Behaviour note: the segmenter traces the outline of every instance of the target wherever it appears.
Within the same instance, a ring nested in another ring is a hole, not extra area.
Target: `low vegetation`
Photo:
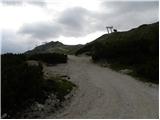
[[[42,103],[45,101],[50,93],[54,93],[60,101],[63,101],[65,96],[66,95],[76,86],[72,83],[64,79],[56,77],[57,78],[53,78],[46,80],[44,80],[42,69],[43,69],[41,64],[35,66],[31,66],[27,64],[26,60],[28,60],[28,56],[27,58],[26,55],[22,54],[4,54],[2,55],[1,55],[2,75],[1,102],[2,107],[1,112],[2,116],[5,112],[6,113],[8,118],[14,118],[17,112],[19,112],[23,110],[27,107],[28,107],[35,101]],[[59,61],[60,63],[63,61]]]
[[[148,81],[155,83],[159,83],[159,23],[155,23],[153,24],[147,25],[143,25],[135,29],[125,32],[118,32],[104,35],[99,38],[91,43],[88,44],[83,48],[78,51],[77,54],[86,53],[90,53],[91,56],[94,61],[98,61],[105,60],[110,64],[112,68],[117,69],[128,68],[133,70],[133,71],[132,75],[144,78]]]
[[[70,93],[74,86],[75,87],[76,87],[75,84],[71,83],[71,82],[64,79],[65,78],[57,77],[52,78],[54,77],[51,78],[46,80],[45,85],[43,87],[44,90],[49,92],[52,91],[57,97],[60,101],[61,101],[65,100],[65,96]]]
[[[38,46],[31,50],[27,51],[26,50],[26,54],[32,54],[47,53],[53,53],[68,54],[75,54],[75,52],[81,48],[82,48],[83,45],[64,45],[63,43],[56,41],[58,42],[56,42],[50,41],[52,42],[45,43],[39,46]]]
[[[56,53],[38,53],[40,54],[36,54],[28,55],[27,59],[32,60],[36,60],[44,62],[50,64],[65,63],[67,62],[67,55]]]

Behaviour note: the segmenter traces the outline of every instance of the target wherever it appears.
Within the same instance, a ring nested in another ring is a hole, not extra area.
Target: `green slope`
[[[106,34],[98,38],[94,41],[90,43],[86,44],[86,45],[76,52],[76,55],[84,53],[90,54],[91,55],[93,60],[96,61],[105,60],[113,66],[118,68],[118,67],[122,68],[122,67],[126,68],[130,68],[134,70],[134,75],[145,78],[152,82],[158,83],[158,79],[159,67],[158,69],[159,61],[159,22],[155,23],[146,25],[143,25],[137,28],[132,29],[132,30],[124,32],[117,32],[109,34]]]
[[[82,45],[65,45],[60,42],[56,41],[58,42],[54,42],[52,41],[50,42],[36,47],[32,50],[26,52],[26,54],[30,54],[45,53],[55,53],[70,54],[75,54],[76,51],[82,47]]]

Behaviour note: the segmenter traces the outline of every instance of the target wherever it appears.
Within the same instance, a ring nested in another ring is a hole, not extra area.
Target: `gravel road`
[[[159,114],[158,85],[141,82],[127,75],[120,73],[114,71],[108,68],[104,68],[92,63],[89,57],[81,56],[82,57],[70,56],[67,64],[61,64],[54,67],[48,67],[47,70],[50,74],[54,73],[58,71],[68,75],[71,77],[71,81],[78,85],[78,89],[76,92],[75,96],[71,99],[70,103],[66,105],[66,107],[56,113],[46,117],[47,118],[85,118],[90,118],[92,119],[97,118],[101,119],[106,118],[158,118]]]

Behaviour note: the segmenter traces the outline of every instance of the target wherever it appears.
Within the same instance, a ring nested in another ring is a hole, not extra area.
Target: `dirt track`
[[[71,77],[71,81],[77,84],[79,88],[78,89],[70,104],[69,104],[63,109],[55,114],[51,114],[50,116],[47,116],[47,118],[158,118],[159,113],[158,110],[158,85],[153,85],[146,83],[141,82],[127,75],[115,72],[108,68],[103,68],[99,66],[92,63],[89,57],[81,57],[69,56],[68,64],[62,64],[55,67],[47,67],[49,74],[55,71],[63,72]]]

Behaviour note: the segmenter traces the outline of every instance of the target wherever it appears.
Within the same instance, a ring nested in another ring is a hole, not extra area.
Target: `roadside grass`
[[[60,101],[61,102],[65,100],[65,96],[71,92],[76,85],[69,81],[61,77],[52,77],[50,78],[46,80],[45,79],[45,83],[43,87],[44,91],[51,92],[53,92],[57,97]]]
[[[147,66],[147,64],[143,64],[145,65],[143,67],[142,65],[138,67],[136,66],[131,66],[123,64],[117,62],[113,62],[113,61],[109,63],[105,60],[100,60],[102,61],[92,61],[95,63],[103,67],[108,67],[115,71],[120,72],[122,70],[126,70],[124,69],[131,70],[131,72],[126,73],[122,73],[125,74],[129,75],[137,79],[138,80],[143,81],[141,82],[146,82],[158,84],[157,78],[158,79],[157,73],[154,73],[152,70],[153,67],[154,69],[157,68],[153,66],[149,67],[151,65]],[[146,71],[143,73],[148,73],[148,75],[152,75],[151,74],[153,75],[150,77],[146,76],[146,74],[142,74],[142,72],[140,72],[145,70],[149,70],[150,71]],[[138,71],[139,69],[140,73]],[[154,77],[156,78],[153,78]]]

